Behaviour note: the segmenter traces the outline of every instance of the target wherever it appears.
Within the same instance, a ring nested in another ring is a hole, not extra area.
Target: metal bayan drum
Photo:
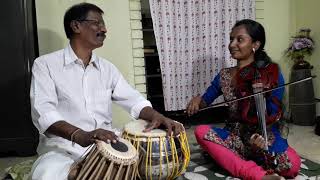
[[[139,153],[138,177],[141,179],[173,179],[179,176],[184,172],[188,165],[190,160],[190,152],[187,138],[185,132],[180,133],[178,137],[166,137],[166,131],[159,129],[155,129],[149,132],[145,133],[143,131],[148,123],[143,120],[135,120],[125,125],[124,131],[122,135],[123,138],[129,140],[137,149]]]
[[[84,159],[81,163],[81,168],[79,173],[76,179],[79,180],[96,180],[100,179],[109,180],[126,180],[135,179],[136,175],[137,168],[138,162],[138,154],[135,148],[127,140],[120,138],[117,143],[110,143],[108,144],[102,141],[97,141],[96,143],[90,151],[84,158]]]

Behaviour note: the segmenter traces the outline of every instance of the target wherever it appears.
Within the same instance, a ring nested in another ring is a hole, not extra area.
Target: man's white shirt
[[[86,149],[78,145],[72,146],[71,142],[65,139],[49,134],[44,134],[48,127],[54,123],[63,120],[86,131],[91,131],[98,128],[111,129],[112,121],[112,113],[111,106],[113,101],[125,109],[134,118],[138,118],[141,110],[147,106],[151,106],[151,103],[147,100],[137,91],[131,87],[123,77],[117,68],[111,63],[93,53],[89,64],[86,68],[81,60],[77,57],[69,44],[66,48],[40,57],[35,60],[32,69],[32,79],[30,93],[32,118],[34,124],[40,132],[40,140],[37,153],[42,154],[52,150],[64,150],[76,156],[82,155]]]

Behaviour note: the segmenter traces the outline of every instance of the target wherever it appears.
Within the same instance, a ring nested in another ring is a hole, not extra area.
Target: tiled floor
[[[289,131],[288,140],[290,145],[303,157],[311,160],[315,162],[320,163],[320,136],[317,136],[314,132],[314,126],[298,126],[293,124],[289,124]],[[0,179],[3,179],[3,175],[5,168],[20,162],[31,159],[36,157],[27,157],[23,158],[19,157],[8,157],[4,158],[0,158]],[[191,126],[191,127],[187,129],[188,139],[190,143],[195,142],[195,138],[193,134],[194,126]],[[217,124],[217,126],[222,126],[222,124]]]
[[[320,163],[320,136],[316,135],[314,132],[314,126],[299,126],[291,124],[290,125],[290,130],[288,138],[289,144],[296,149],[297,152],[303,157],[318,163]]]
[[[32,159],[35,159],[36,157],[37,156],[34,156],[30,157],[10,157],[0,158],[0,180],[1,180],[5,177],[4,176],[5,169],[15,164],[25,161]]]

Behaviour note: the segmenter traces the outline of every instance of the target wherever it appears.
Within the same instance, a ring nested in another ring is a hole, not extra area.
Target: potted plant
[[[312,125],[315,123],[316,113],[316,106],[314,98],[314,90],[312,81],[305,81],[289,87],[289,102],[291,114],[291,119],[294,124],[301,125]],[[311,30],[306,28],[300,29],[296,36],[292,37],[292,41],[290,42],[289,46],[286,50],[286,54],[294,63],[291,72],[290,77],[290,81],[297,81],[311,76],[311,70],[313,67],[309,62],[305,61],[306,56],[310,56],[314,49],[314,42],[310,35]]]
[[[300,29],[297,35],[293,37],[291,42],[285,53],[286,53],[287,57],[288,57],[294,61],[293,70],[302,69],[313,69],[313,65],[312,67],[309,62],[305,61],[305,56],[309,56],[312,54],[314,47],[314,42],[310,35],[311,30],[307,28],[302,28],[304,29]]]

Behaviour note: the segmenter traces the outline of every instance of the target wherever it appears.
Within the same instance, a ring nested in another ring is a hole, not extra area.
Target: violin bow
[[[254,93],[250,95],[239,98],[234,99],[218,103],[202,108],[197,111],[200,112],[209,109],[221,106],[227,106],[228,103],[230,103],[245,99],[261,94],[262,94],[276,90],[282,88],[286,86],[288,86],[296,84],[316,78],[316,76],[314,75],[303,79],[291,82],[275,87],[267,90]],[[184,112],[186,112],[185,110]]]

